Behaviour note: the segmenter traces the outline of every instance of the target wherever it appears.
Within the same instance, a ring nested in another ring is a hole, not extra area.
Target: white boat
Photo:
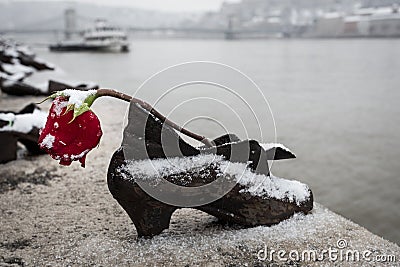
[[[83,33],[83,40],[79,41],[68,40],[60,42],[54,45],[50,45],[49,48],[52,51],[112,51],[129,52],[129,44],[128,40],[127,35],[122,29],[108,25],[105,20],[97,20],[94,28],[87,30]]]

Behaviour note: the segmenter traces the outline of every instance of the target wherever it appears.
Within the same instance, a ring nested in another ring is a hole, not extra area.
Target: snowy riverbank
[[[47,155],[19,160],[0,165],[0,214],[1,218],[0,243],[0,266],[69,266],[93,265],[98,266],[133,266],[154,265],[193,266],[204,265],[227,266],[232,265],[263,266],[271,263],[268,258],[271,250],[296,251],[301,254],[305,250],[315,251],[323,261],[280,260],[277,254],[273,254],[275,265],[314,266],[328,265],[345,266],[374,266],[382,264],[374,261],[378,255],[395,255],[398,263],[388,263],[389,267],[398,264],[400,259],[400,248],[342,217],[317,204],[312,214],[305,216],[299,215],[273,227],[259,227],[244,229],[219,225],[211,215],[188,209],[177,211],[173,216],[170,229],[153,239],[137,241],[135,229],[129,218],[108,192],[106,180],[106,172],[110,158],[122,139],[122,125],[127,104],[114,99],[102,99],[92,107],[101,120],[104,135],[99,147],[88,154],[86,168],[82,169],[78,163],[68,167],[60,166]],[[323,250],[338,249],[345,241],[348,245],[337,251],[357,250],[360,254],[360,261],[330,261],[329,255],[321,256]],[[16,110],[30,102],[37,102],[42,98],[34,97],[17,98],[0,94],[0,106],[5,109]],[[361,253],[367,250],[372,252],[367,259],[363,259]],[[46,110],[49,106],[49,101],[41,106]],[[265,248],[267,248],[267,258],[263,260]],[[314,197],[318,202],[318,194]]]

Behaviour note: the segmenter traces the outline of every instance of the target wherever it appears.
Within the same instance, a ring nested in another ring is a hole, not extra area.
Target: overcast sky
[[[142,8],[149,9],[155,9],[165,11],[204,11],[211,10],[213,11],[218,10],[221,5],[224,1],[231,2],[236,2],[240,0],[74,0],[73,2],[82,2],[100,4],[105,5],[122,6],[126,6]],[[0,0],[0,2],[13,2],[13,0]],[[63,1],[61,0],[50,0],[53,1]],[[31,0],[34,1],[41,1],[39,0]]]

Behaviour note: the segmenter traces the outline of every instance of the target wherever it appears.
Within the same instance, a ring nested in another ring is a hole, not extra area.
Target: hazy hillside
[[[0,30],[47,30],[49,29],[60,30],[64,28],[64,20],[63,15],[65,9],[73,7],[76,11],[78,16],[77,24],[79,29],[82,29],[92,25],[95,18],[107,18],[112,24],[124,27],[163,27],[167,26],[188,27],[225,28],[227,21],[226,17],[230,15],[235,15],[237,19],[245,21],[250,20],[255,16],[263,15],[266,16],[279,10],[284,10],[293,9],[302,10],[306,9],[311,11],[315,10],[334,11],[349,11],[353,9],[355,4],[362,6],[370,6],[389,5],[395,3],[400,4],[400,0],[282,0],[242,0],[242,3],[227,3],[221,6],[221,10],[217,12],[199,13],[170,13],[153,10],[147,10],[125,7],[118,7],[102,6],[94,4],[87,4],[65,1],[56,2],[52,1],[35,2],[23,1],[0,1]]]
[[[64,26],[63,13],[66,8],[75,7],[78,17],[78,27],[84,27],[92,24],[92,21],[97,18],[105,18],[114,24],[119,26],[142,27],[171,26],[175,26],[184,20],[192,17],[196,14],[181,13],[177,14],[164,12],[138,9],[133,8],[101,6],[93,4],[80,4],[68,2],[17,2],[0,2],[0,29],[62,29]]]

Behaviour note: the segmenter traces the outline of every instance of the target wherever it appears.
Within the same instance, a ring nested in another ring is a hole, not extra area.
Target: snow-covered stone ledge
[[[218,224],[214,216],[192,209],[179,209],[173,214],[170,227],[151,239],[137,239],[134,225],[129,223],[129,218],[111,199],[105,187],[101,168],[88,165],[87,174],[94,175],[85,177],[77,176],[79,166],[72,167],[71,172],[62,171],[43,157],[37,161],[22,160],[8,163],[6,168],[0,168],[1,176],[18,177],[18,172],[25,171],[29,177],[37,175],[45,169],[50,176],[59,175],[49,186],[30,186],[24,183],[19,189],[1,193],[0,198],[3,204],[0,246],[0,266],[17,266],[6,263],[20,259],[28,266],[217,266],[386,266],[399,266],[400,252],[399,246],[387,241],[315,202],[313,211],[307,215],[298,214],[291,218],[271,227],[241,228]],[[387,257],[396,256],[396,262],[381,263],[376,261],[378,256]],[[318,259],[302,260],[313,251]],[[360,260],[351,258],[355,251],[359,253]],[[351,253],[349,261],[345,259],[347,251]],[[28,240],[26,245],[20,244],[21,240]],[[281,249],[286,255],[278,254]],[[273,262],[269,258],[272,252]],[[18,244],[18,249],[11,249]],[[30,194],[23,193],[31,190]],[[366,260],[363,255],[368,256]]]
[[[226,226],[218,225],[211,216],[195,210],[187,209],[179,210],[173,215],[170,229],[166,230],[160,235],[150,239],[130,240],[110,239],[99,236],[94,236],[83,241],[77,243],[75,248],[67,256],[72,262],[79,263],[91,262],[102,265],[111,265],[116,263],[120,266],[155,266],[265,266],[296,266],[378,266],[382,265],[395,266],[399,264],[400,250],[399,246],[371,233],[362,227],[330,211],[319,204],[315,204],[315,210],[307,216],[297,214],[292,218],[272,227],[259,227],[243,229],[236,229]],[[385,256],[388,262],[394,256],[396,262],[381,263]]]
[[[400,247],[385,240],[362,227],[330,211],[316,203],[312,212],[307,215],[298,215],[271,227],[239,228],[218,224],[214,217],[193,209],[184,209],[176,211],[172,217],[170,228],[151,239],[137,239],[136,231],[128,216],[112,198],[105,183],[105,170],[110,160],[110,155],[120,144],[120,140],[114,137],[120,134],[123,117],[115,115],[124,113],[126,107],[110,100],[109,105],[99,106],[98,111],[104,120],[104,130],[107,141],[101,144],[102,149],[94,150],[86,169],[82,171],[78,163],[68,168],[59,167],[57,161],[50,161],[46,156],[10,162],[0,166],[0,177],[17,180],[23,178],[17,189],[6,191],[0,194],[0,266],[17,266],[18,262],[24,262],[26,266],[233,266],[386,266],[373,260],[378,256],[396,256],[396,262],[387,262],[387,266],[400,266]],[[327,253],[321,256],[324,250],[337,249],[338,240],[345,240],[347,246],[340,251],[372,251],[368,261],[362,258],[358,261],[331,261]],[[318,256],[323,257],[322,261],[281,260],[277,258],[279,250],[284,250],[287,254],[282,257],[289,257],[288,252],[295,251],[301,255],[305,251],[316,251]],[[3,108],[8,109],[23,105],[19,97],[0,101]],[[41,181],[48,179],[48,185],[28,183],[27,180]],[[269,261],[269,253],[273,250],[274,262]],[[267,248],[267,257],[263,260],[265,248]]]

